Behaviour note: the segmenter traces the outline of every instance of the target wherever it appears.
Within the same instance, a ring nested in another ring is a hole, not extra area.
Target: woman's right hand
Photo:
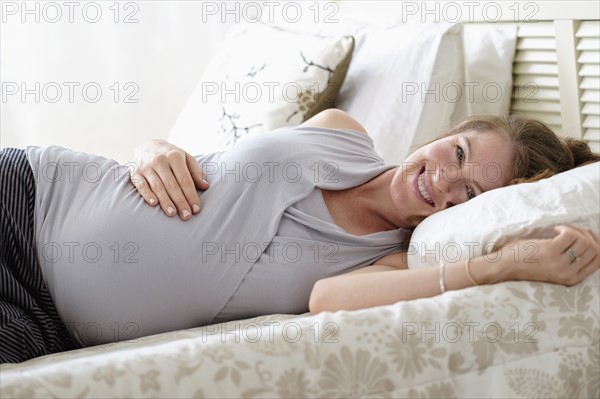
[[[194,157],[188,153],[162,139],[154,139],[133,149],[135,166],[130,168],[131,182],[149,205],[154,206],[159,204],[167,216],[173,216],[177,212],[182,220],[188,220],[192,214],[200,213],[201,203],[195,188],[202,190],[208,189],[208,184],[204,179],[201,169]]]
[[[571,225],[557,225],[554,229],[558,234],[552,239],[539,239],[521,240],[508,244],[501,248],[501,254],[510,270],[509,275],[511,280],[525,280],[546,282],[568,286],[576,285],[600,268],[599,250],[600,246],[600,237],[592,231]],[[574,261],[572,254],[576,257]]]

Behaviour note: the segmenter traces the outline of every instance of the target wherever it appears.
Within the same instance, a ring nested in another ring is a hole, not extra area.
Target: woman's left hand
[[[136,167],[130,171],[132,183],[150,206],[160,205],[167,216],[173,216],[178,213],[182,220],[187,220],[194,214],[200,213],[201,203],[195,188],[202,190],[208,189],[208,183],[204,180],[201,168],[193,156],[181,149],[161,139],[155,139],[137,147],[134,151],[135,163]]]
[[[554,228],[558,235],[550,239],[528,240],[519,240],[502,248],[503,252],[507,250],[515,251],[515,244],[518,244],[514,266],[511,279],[520,280],[540,281],[571,286],[577,284],[600,268],[599,250],[600,246],[600,237],[592,231],[571,225],[559,225]],[[520,252],[521,248],[525,252]]]

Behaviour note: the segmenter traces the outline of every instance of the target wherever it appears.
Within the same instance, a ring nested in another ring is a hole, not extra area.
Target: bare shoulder
[[[402,270],[408,268],[407,263],[407,252],[397,252],[385,256],[379,259],[372,265],[361,268],[348,273],[342,274],[345,275],[364,273],[368,273],[384,271]]]
[[[365,128],[357,121],[344,111],[334,108],[330,108],[319,113],[301,124],[301,126],[307,126],[338,129],[348,129],[358,131],[367,135]]]

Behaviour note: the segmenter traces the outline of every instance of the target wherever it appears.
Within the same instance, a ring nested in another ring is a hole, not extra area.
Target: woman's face
[[[398,169],[393,177],[390,189],[390,193],[402,227],[414,227],[429,215],[466,201],[486,191],[504,186],[513,178],[510,173],[513,156],[508,140],[498,133],[489,131],[479,132],[471,130],[438,140],[423,147],[412,153]]]

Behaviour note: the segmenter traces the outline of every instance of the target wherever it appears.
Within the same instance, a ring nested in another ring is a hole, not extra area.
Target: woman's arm
[[[592,232],[574,226],[557,226],[558,235],[552,239],[517,241],[504,246],[496,253],[476,258],[470,262],[469,269],[472,276],[478,284],[493,284],[505,281],[518,280],[540,281],[569,286],[577,284],[600,268],[599,252],[600,238]],[[389,266],[376,264],[350,273],[317,281],[310,296],[309,309],[312,314],[324,311],[352,310],[392,304],[401,301],[435,296],[441,294],[439,282],[439,267],[407,270],[406,265],[406,256],[402,256],[402,263]],[[458,263],[448,263],[445,267],[445,290],[455,290],[474,286],[466,274],[465,261]],[[572,248],[579,259],[573,263],[567,248]]]
[[[204,190],[208,189],[208,183],[203,179],[203,175],[200,167],[193,156],[179,148],[161,139],[154,139],[139,146],[134,149],[134,166],[130,169],[131,181],[150,206],[160,205],[167,216],[174,216],[177,212],[183,220],[189,219],[191,215],[200,212],[201,204],[196,189]]]
[[[309,305],[310,312],[315,313],[323,311],[351,310],[393,304],[399,301],[436,296],[440,294],[439,277],[439,267],[432,267],[417,269],[405,269],[377,264],[346,274],[317,281],[311,294]],[[492,284],[508,280],[510,276],[509,269],[505,265],[489,264],[482,256],[470,262],[470,273],[479,284]],[[466,288],[473,285],[466,275],[464,262],[445,265],[445,290],[454,290]]]
[[[149,205],[154,206],[159,204],[167,216],[174,216],[177,212],[183,220],[188,220],[192,215],[200,212],[201,204],[195,189],[204,190],[208,189],[208,183],[204,181],[201,169],[192,155],[162,139],[154,139],[139,146],[134,149],[134,165],[131,169],[131,181]],[[301,125],[328,128],[351,129],[367,134],[365,129],[355,120],[343,111],[336,109],[329,109],[319,113]]]

